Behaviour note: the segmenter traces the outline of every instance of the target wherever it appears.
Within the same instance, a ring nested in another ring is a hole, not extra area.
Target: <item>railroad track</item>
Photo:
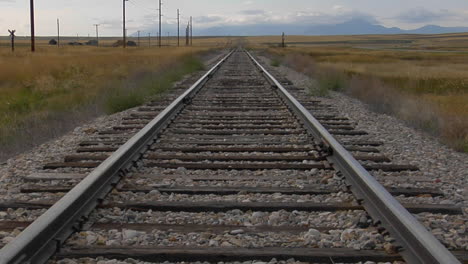
[[[436,189],[424,188],[399,188],[380,185],[369,172],[389,172],[401,174],[419,169],[407,164],[395,164],[376,149],[382,142],[360,138],[367,132],[356,130],[353,122],[340,114],[332,106],[316,101],[284,79],[276,79],[246,51],[236,50],[227,55],[186,91],[178,89],[164,103],[154,102],[143,106],[122,120],[121,124],[105,131],[100,131],[79,146],[75,154],[64,157],[62,161],[44,165],[44,172],[27,176],[21,192],[31,195],[29,200],[11,200],[0,203],[2,210],[23,210],[26,220],[0,222],[0,231],[25,230],[0,250],[0,263],[44,263],[49,260],[92,258],[123,259],[131,258],[146,261],[198,261],[293,260],[323,263],[374,261],[405,261],[409,263],[467,263],[467,253],[464,249],[449,251],[410,214],[427,213],[454,215],[462,214],[462,209],[454,205],[405,202],[408,196],[436,197],[445,195]]]

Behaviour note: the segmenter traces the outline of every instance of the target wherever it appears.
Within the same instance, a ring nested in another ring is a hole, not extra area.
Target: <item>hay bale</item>
[[[81,46],[84,44],[79,42],[78,42],[74,41],[76,42],[69,42],[68,45],[73,46]]]

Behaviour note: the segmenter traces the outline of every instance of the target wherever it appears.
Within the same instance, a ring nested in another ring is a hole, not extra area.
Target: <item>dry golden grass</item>
[[[221,47],[219,48],[227,47],[244,38],[232,37],[193,37],[193,46],[198,47]],[[67,44],[71,42],[79,42],[83,44],[90,40],[96,39],[92,37],[84,37],[80,38],[72,37],[62,37],[60,42],[62,47],[69,47],[73,48],[74,47]],[[158,41],[157,37],[151,37],[149,41],[148,36],[141,36],[140,41],[140,48],[155,47],[158,45]],[[52,36],[50,37],[40,37],[36,38],[36,45],[40,48],[57,48],[57,46],[52,46],[48,44],[49,40],[58,38]],[[100,47],[110,47],[122,38],[115,37],[100,37],[99,41]],[[15,42],[17,48],[27,51],[30,47],[30,39],[25,37],[17,37]],[[162,45],[166,47],[177,47],[177,37],[162,37]],[[6,37],[0,37],[0,49],[9,50],[10,40]],[[180,46],[185,47],[185,36],[180,36]],[[128,37],[128,40],[138,43],[138,38],[132,37]],[[76,48],[82,48],[80,45]]]
[[[153,86],[145,82],[136,81],[140,73],[157,72],[174,64],[175,59],[185,58],[192,54],[216,47],[228,47],[240,44],[252,48],[266,48],[282,62],[291,56],[296,56],[292,66],[322,80],[323,86],[330,87],[352,86],[357,98],[391,96],[395,102],[399,100],[419,106],[403,106],[394,102],[391,111],[414,123],[421,123],[420,127],[438,134],[458,149],[468,151],[467,125],[468,101],[468,34],[447,34],[443,35],[379,35],[357,36],[287,36],[287,49],[276,48],[281,40],[281,36],[248,37],[195,37],[193,48],[175,48],[176,38],[163,38],[163,44],[173,46],[156,49],[157,39],[151,38],[152,47],[146,47],[149,39],[141,37],[141,48],[109,48],[120,38],[102,38],[100,44],[105,47],[70,46],[64,45],[59,48],[47,45],[49,38],[38,38],[38,52],[32,55],[29,51],[29,39],[17,38],[17,52],[12,54],[8,47],[8,39],[0,38],[0,127],[15,127],[26,119],[47,117],[50,113],[79,108],[91,100],[109,93],[115,87]],[[140,92],[125,96],[123,101],[114,98],[117,102],[111,108],[118,111],[141,101]],[[63,38],[62,44],[77,40],[74,38]],[[375,98],[366,98],[374,104],[383,103]],[[5,130],[1,130],[0,139],[5,139]],[[427,113],[417,113],[418,107]],[[80,42],[87,42],[87,38],[81,38]],[[185,39],[181,37],[181,44],[185,45]]]
[[[276,57],[288,62],[292,66],[322,80],[323,85],[343,88],[357,97],[380,107],[387,104],[393,105],[385,109],[413,124],[420,123],[419,127],[441,136],[444,141],[460,150],[468,151],[468,34],[448,34],[446,35],[403,35],[381,36],[348,36],[314,37],[293,36],[288,38],[288,48],[273,47],[272,43],[278,43],[279,37],[262,37],[249,39],[252,46],[259,48],[269,47],[268,51]],[[397,101],[404,101],[406,105],[391,101]],[[368,98],[373,97],[392,97],[394,98]]]
[[[111,113],[135,106],[164,91],[176,80],[185,74],[194,70],[200,69],[201,63],[193,56],[212,49],[209,47],[199,47],[127,48],[94,47],[84,46],[76,47],[64,46],[60,48],[38,45],[37,52],[33,54],[29,51],[27,46],[21,46],[13,53],[6,47],[0,47],[0,149],[0,156],[6,153],[7,145],[16,144],[15,148],[24,149],[24,145],[17,147],[17,141],[23,141],[29,134],[20,135],[24,129],[32,131],[39,130],[44,133],[56,134],[53,126],[48,129],[42,128],[34,128],[32,124],[40,126],[62,125],[74,119],[87,120],[83,113],[88,113],[92,108],[91,116],[105,112]]]

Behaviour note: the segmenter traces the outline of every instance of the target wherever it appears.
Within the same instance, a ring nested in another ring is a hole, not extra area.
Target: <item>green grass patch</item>
[[[53,49],[47,52],[43,51],[33,55],[28,52],[19,52],[13,56],[9,53],[0,55],[0,160],[4,159],[69,131],[83,122],[105,113],[113,113],[134,107],[159,96],[171,88],[174,82],[186,74],[203,69],[203,65],[198,56],[208,48],[127,49],[129,50],[84,47],[80,49],[69,49],[65,47],[61,50]]]
[[[276,58],[273,58],[275,59],[272,59],[270,65],[274,67],[278,67],[282,64],[281,63],[280,59]]]
[[[160,72],[146,73],[131,82],[132,84],[128,82],[116,89],[110,90],[105,103],[105,107],[106,113],[110,114],[123,111],[140,105],[147,101],[154,99],[170,89],[176,81],[180,80],[185,75],[199,70],[203,70],[204,66],[200,60],[194,57],[189,57],[182,60],[181,62],[166,68]]]
[[[322,70],[317,73],[317,78],[319,86],[319,90],[324,92],[327,91],[340,91],[344,90],[347,82],[347,80],[346,76],[342,72],[336,71],[332,69],[326,69]]]
[[[327,86],[323,85],[321,85],[317,82],[315,81],[311,81],[307,86],[307,90],[309,95],[313,96],[322,97],[327,97],[330,95],[330,91]]]

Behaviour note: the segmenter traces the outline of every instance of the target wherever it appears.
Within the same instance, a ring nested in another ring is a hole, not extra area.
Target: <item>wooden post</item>
[[[283,31],[282,36],[282,47],[285,48],[286,47],[285,44],[285,34]]]
[[[11,49],[13,53],[15,50],[15,44],[14,42],[15,38],[15,34],[16,30],[8,30],[10,34],[11,40]]]

